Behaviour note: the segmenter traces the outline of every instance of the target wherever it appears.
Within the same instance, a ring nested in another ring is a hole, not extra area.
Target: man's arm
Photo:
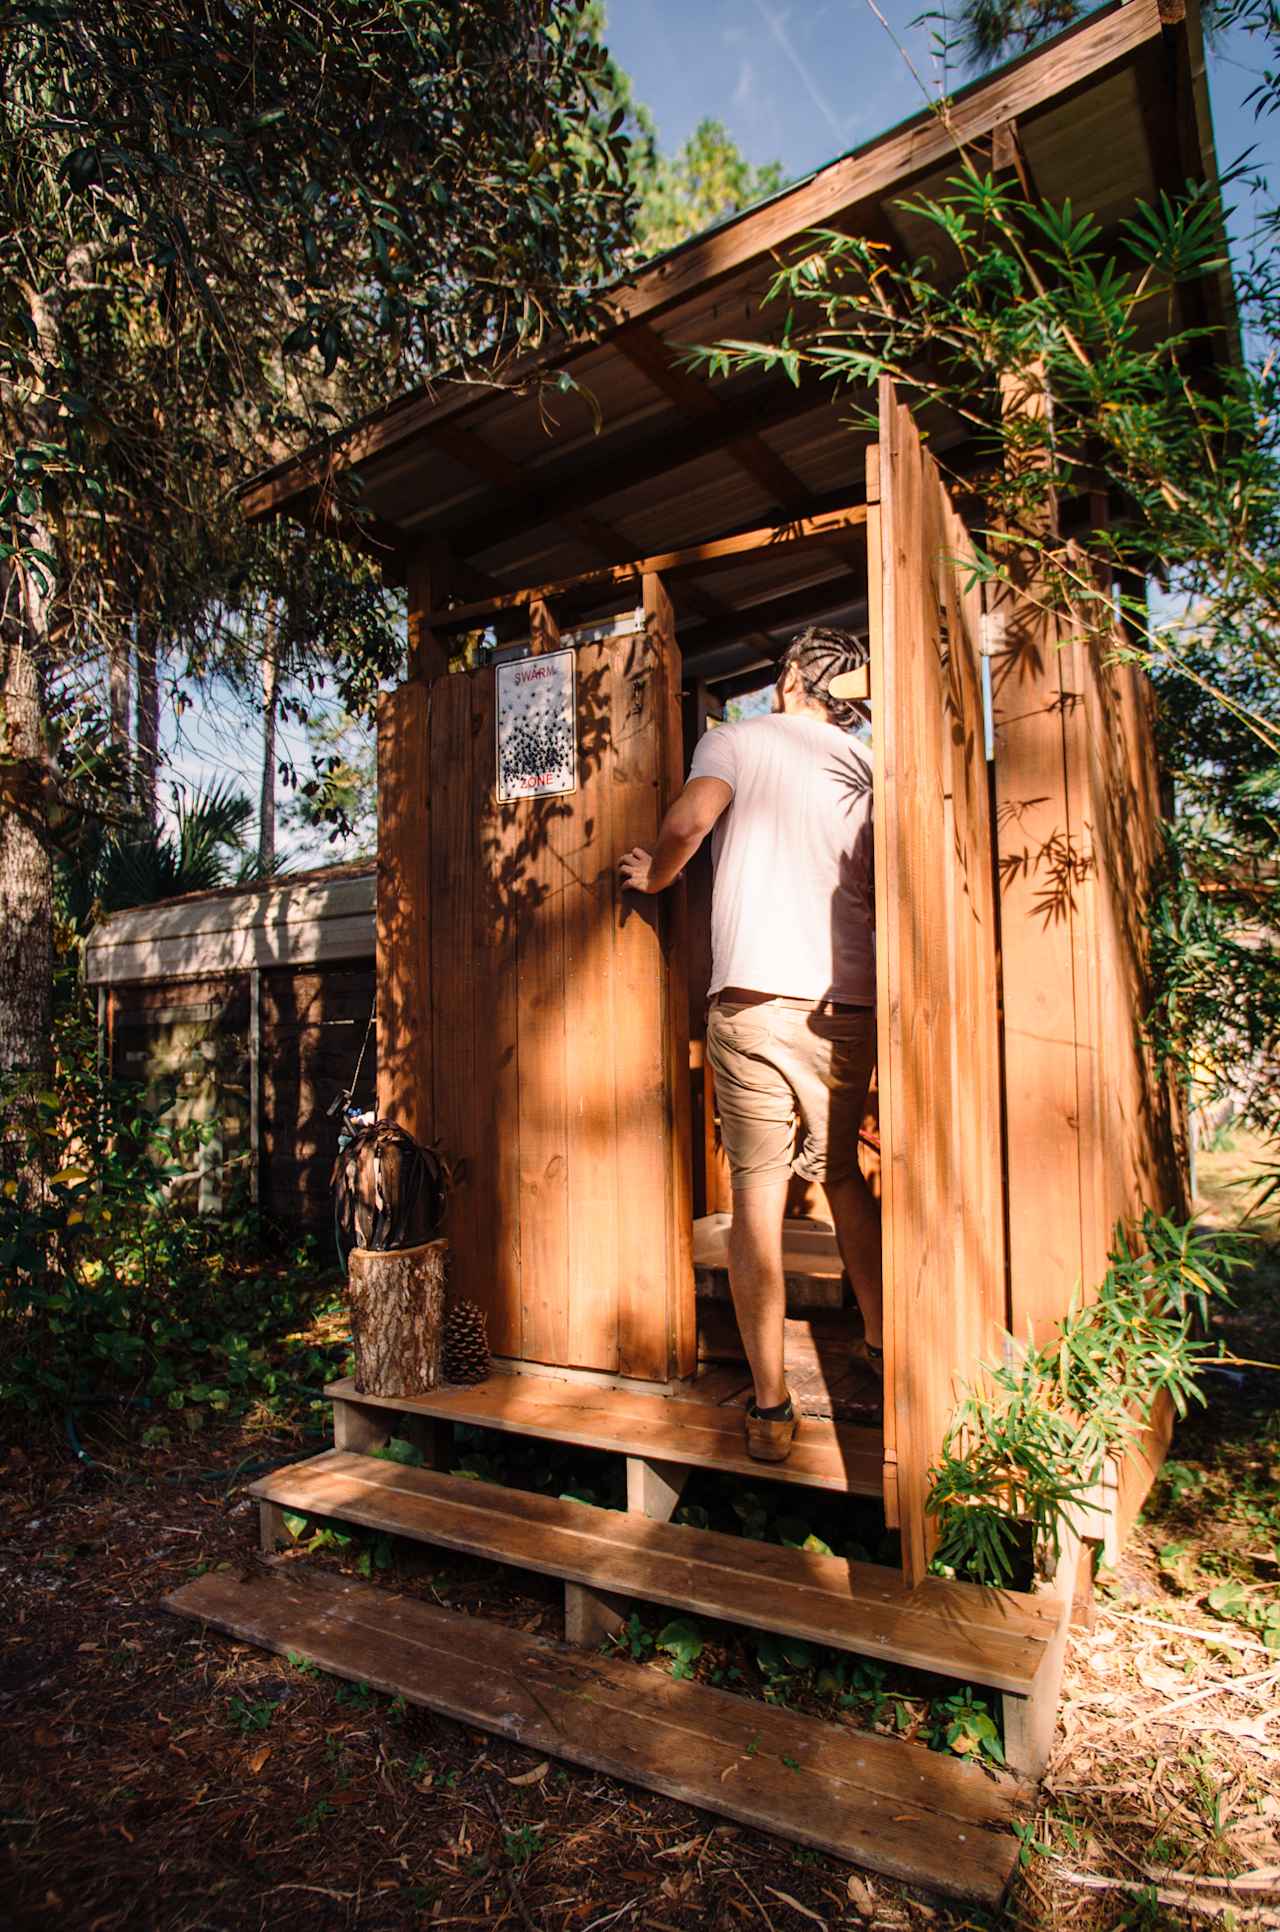
[[[695,777],[690,779],[663,819],[654,852],[636,846],[620,860],[621,880],[626,889],[651,894],[664,890],[678,876],[733,798],[733,788],[721,778]]]

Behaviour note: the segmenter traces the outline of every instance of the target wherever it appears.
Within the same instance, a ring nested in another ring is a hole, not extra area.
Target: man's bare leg
[[[866,1342],[877,1349],[883,1347],[883,1295],[881,1225],[879,1206],[860,1172],[853,1177],[825,1184],[824,1188],[835,1228],[838,1247],[863,1318]]]
[[[782,1229],[788,1183],[787,1178],[734,1192],[729,1247],[730,1283],[739,1330],[753,1376],[756,1405],[763,1410],[786,1401],[784,1354],[785,1286],[782,1262]]]

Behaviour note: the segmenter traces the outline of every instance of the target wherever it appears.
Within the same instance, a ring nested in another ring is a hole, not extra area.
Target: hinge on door
[[[983,609],[980,617],[979,642],[984,744],[984,753],[987,764],[994,763],[995,751],[994,702],[992,683],[992,659],[1004,646],[1004,615]]]

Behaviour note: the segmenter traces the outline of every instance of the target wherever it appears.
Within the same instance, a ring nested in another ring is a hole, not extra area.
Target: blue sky
[[[800,176],[884,131],[923,106],[927,92],[952,91],[972,76],[953,67],[946,74],[936,55],[935,23],[919,20],[926,0],[877,0],[886,28],[866,0],[608,0],[606,36],[612,54],[633,79],[637,96],[652,110],[664,149],[677,148],[705,115],[723,121],[748,159],[758,164],[778,159],[789,177]],[[1280,170],[1280,116],[1258,126],[1246,101],[1261,61],[1242,33],[1210,43],[1208,65],[1219,161],[1224,168],[1253,146],[1274,175]]]

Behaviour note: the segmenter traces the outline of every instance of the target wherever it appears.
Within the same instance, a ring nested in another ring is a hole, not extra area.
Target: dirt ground
[[[160,1606],[164,1593],[205,1567],[241,1561],[256,1542],[255,1510],[244,1489],[259,1467],[319,1445],[276,1424],[211,1426],[188,1444],[143,1448],[137,1424],[106,1413],[83,1432],[90,1465],[62,1437],[24,1438],[12,1420],[0,1473],[0,1799],[9,1866],[0,1921],[13,1926],[155,1931],[480,1926],[551,1932],[834,1927],[1280,1926],[1280,1433],[1275,1372],[1244,1367],[1211,1377],[1209,1409],[1179,1426],[1169,1463],[1116,1573],[1100,1576],[1094,1628],[1073,1633],[1057,1746],[1035,1813],[1026,1818],[1021,1868],[1002,1914],[966,1910],[529,1752],[175,1622]],[[414,1583],[453,1607],[553,1631],[556,1607],[537,1581],[444,1559]],[[1230,1350],[1252,1361],[1280,1361],[1280,1251],[1271,1248],[1221,1327]],[[1230,1146],[1201,1162],[1208,1219],[1237,1219]],[[911,1684],[842,1719],[903,1727],[902,1710],[928,1710]],[[362,1560],[356,1546],[324,1549],[313,1560],[342,1565]]]

